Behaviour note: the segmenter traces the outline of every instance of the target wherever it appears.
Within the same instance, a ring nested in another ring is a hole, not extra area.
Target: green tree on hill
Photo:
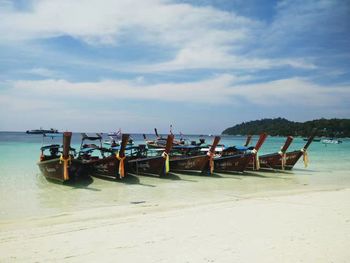
[[[333,137],[350,137],[350,119],[320,119],[304,122],[295,122],[282,118],[277,118],[273,119],[264,119],[246,122],[242,123],[226,129],[221,134],[234,135],[238,135],[259,134],[266,131],[269,135],[276,136],[286,136],[290,135],[295,136],[308,136],[314,128],[318,128],[318,136]]]

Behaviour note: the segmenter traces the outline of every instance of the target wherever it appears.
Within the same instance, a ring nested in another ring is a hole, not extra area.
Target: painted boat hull
[[[93,160],[89,162],[89,164],[91,171],[91,176],[104,177],[119,179],[122,179],[120,178],[119,169],[120,161],[117,159],[115,155],[111,155],[111,156],[106,157],[95,161]],[[125,171],[124,176],[127,176],[127,171],[125,168]],[[127,160],[125,160],[126,164]]]
[[[209,173],[209,156],[205,155],[199,155],[201,156],[183,157],[175,158],[170,160],[170,171],[176,172],[180,172],[193,171],[205,173],[205,172]]]
[[[66,181],[65,179],[64,181],[64,168],[63,164],[58,157],[54,159],[41,161],[37,163],[41,172],[47,179],[62,183]],[[67,181],[72,181],[84,176],[87,175],[87,170],[84,164],[83,164],[79,160],[73,159],[68,168],[69,180]]]
[[[272,153],[274,154],[270,154],[259,156],[260,168],[260,169],[265,170],[269,170],[273,169],[278,170],[283,170],[282,163],[282,156],[278,153]],[[298,161],[303,154],[302,151],[298,150],[297,151],[287,152],[286,155],[286,162],[284,168],[284,170],[291,170]],[[253,161],[250,161],[248,167],[249,170],[253,170]]]
[[[158,157],[153,157],[136,159],[127,161],[126,164],[126,168],[127,172],[139,175],[149,175],[158,176],[158,177],[166,175],[165,166],[165,158],[164,158],[160,156]]]
[[[303,155],[303,152],[300,150],[295,150],[297,151],[287,152],[286,155],[286,161],[285,170],[289,170],[293,169],[294,166]]]
[[[259,157],[260,169],[269,169],[267,170],[276,169],[282,169],[282,156],[278,153],[271,153],[273,154],[268,154],[260,156]],[[253,161],[252,159],[249,163],[247,170],[254,170],[253,167]]]
[[[214,172],[244,172],[246,169],[251,159],[252,160],[254,156],[254,155],[250,153],[246,153],[248,154],[240,154],[228,156],[219,157],[214,159]]]

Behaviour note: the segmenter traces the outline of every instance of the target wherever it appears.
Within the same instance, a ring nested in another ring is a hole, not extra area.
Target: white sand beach
[[[278,195],[271,195],[246,198],[232,198],[205,204],[171,207],[161,205],[142,203],[120,207],[109,206],[62,214],[49,217],[5,222],[0,223],[0,262],[294,262],[350,262],[350,189],[337,189]]]

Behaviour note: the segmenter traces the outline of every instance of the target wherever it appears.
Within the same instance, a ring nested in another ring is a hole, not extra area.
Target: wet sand
[[[350,258],[350,188],[345,189],[319,190],[265,194],[257,196],[241,197],[228,196],[201,203],[192,202],[170,206],[160,203],[137,202],[121,206],[108,206],[75,211],[43,217],[4,221],[0,225],[0,262],[171,262],[347,262]]]

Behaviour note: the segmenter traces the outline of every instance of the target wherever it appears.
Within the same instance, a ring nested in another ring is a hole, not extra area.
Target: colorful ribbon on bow
[[[277,152],[280,154],[281,158],[281,164],[282,170],[285,170],[286,160],[286,155],[285,151],[284,153],[281,151]]]
[[[258,151],[255,149],[253,149],[252,152],[254,155],[253,166],[253,170],[259,170],[260,168],[260,162],[258,154]]]
[[[169,160],[169,154],[165,152],[164,153],[163,151],[162,156],[165,160],[165,173],[169,173],[170,169]]]
[[[125,174],[125,167],[124,162],[126,157],[124,156],[125,157],[120,157],[119,153],[119,151],[116,155],[117,160],[119,160],[119,170],[118,168],[119,177],[120,179],[124,178]]]
[[[208,151],[207,154],[208,157],[209,155],[209,163],[210,173],[211,175],[214,171],[214,153],[210,151]]]
[[[304,148],[302,148],[301,151],[303,153],[303,157],[304,167],[307,168],[309,161],[308,153],[306,149]]]

